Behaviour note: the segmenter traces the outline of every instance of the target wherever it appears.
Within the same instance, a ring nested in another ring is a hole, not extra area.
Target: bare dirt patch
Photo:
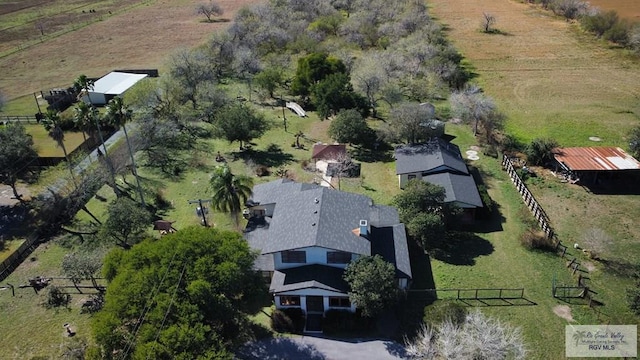
[[[553,308],[553,310],[554,314],[566,320],[571,322],[574,321],[571,313],[571,309],[569,306],[565,305],[558,305]]]
[[[0,81],[0,88],[11,98],[50,88],[70,85],[75,77],[83,73],[91,77],[101,76],[114,69],[141,68],[162,68],[167,60],[167,56],[179,48],[188,48],[201,44],[216,31],[228,26],[231,22],[202,22],[202,18],[194,12],[195,2],[159,0],[150,4],[139,7],[31,47],[9,56],[0,59],[0,66],[3,70],[3,75]],[[224,10],[223,18],[231,20],[239,8],[260,1],[250,0],[224,0],[218,2]]]

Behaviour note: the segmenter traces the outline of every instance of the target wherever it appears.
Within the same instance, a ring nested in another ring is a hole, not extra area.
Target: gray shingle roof
[[[457,202],[459,206],[465,208],[484,207],[474,180],[471,175],[463,175],[448,173],[441,173],[426,176],[422,178],[423,181],[442,186],[446,190],[445,202]]]
[[[340,268],[316,264],[279,270],[274,272],[270,286],[270,292],[278,293],[288,291],[310,288],[315,288],[344,293],[348,292],[348,284],[344,281],[343,276],[344,270]]]
[[[372,227],[372,239],[371,243],[372,251],[371,255],[380,255],[386,261],[396,266],[396,277],[401,278],[411,278],[412,276],[405,229],[404,224],[395,224],[397,225],[379,228]]]
[[[468,174],[468,170],[466,165],[457,146],[440,138],[434,138],[425,143],[399,146],[395,151],[396,165],[396,175],[411,173],[426,172],[439,172],[446,171],[457,172],[463,174]]]
[[[373,204],[370,198],[362,195],[338,191],[315,185],[278,180],[273,182],[254,186],[252,200],[261,204],[276,203],[272,219],[266,218],[267,226],[249,229],[245,233],[245,237],[253,248],[260,249],[263,254],[314,246],[366,255],[370,255],[370,241],[353,233],[354,229],[358,228],[360,220],[366,220],[373,226],[393,225],[399,223],[398,213],[393,207]]]

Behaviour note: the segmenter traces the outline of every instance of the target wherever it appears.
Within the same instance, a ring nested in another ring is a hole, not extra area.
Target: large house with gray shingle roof
[[[409,180],[417,179],[444,187],[446,193],[445,202],[455,204],[472,218],[474,209],[484,207],[473,177],[470,173],[458,147],[454,144],[448,142],[441,138],[434,138],[425,143],[399,146],[395,151],[396,169],[400,188],[404,188]]]
[[[255,186],[244,214],[249,220],[244,236],[252,248],[260,252],[254,266],[270,279],[270,292],[274,295],[276,308],[299,307],[307,314],[324,314],[327,310],[336,309],[355,311],[357,305],[349,301],[347,284],[342,277],[347,264],[358,257],[378,254],[396,267],[396,275],[400,288],[407,288],[411,277],[407,240],[404,224],[400,223],[397,210],[393,207],[374,204],[371,199],[363,195],[344,192],[312,184],[305,184],[283,179]]]

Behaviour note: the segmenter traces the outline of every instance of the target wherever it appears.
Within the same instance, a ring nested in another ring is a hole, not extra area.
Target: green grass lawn
[[[16,250],[17,250],[24,241],[24,239],[13,239],[11,240],[7,240],[2,243],[0,249],[0,262],[4,261],[7,258]]]
[[[0,358],[5,359],[29,359],[36,356],[42,356],[48,359],[59,358],[66,345],[73,341],[83,339],[89,342],[91,337],[90,322],[90,315],[80,313],[80,304],[89,294],[79,294],[73,289],[69,308],[47,309],[42,305],[46,298],[46,288],[37,294],[30,288],[18,289],[19,285],[28,283],[28,279],[37,276],[51,277],[60,276],[60,266],[62,258],[68,250],[61,247],[54,243],[41,244],[2,284],[9,283],[16,286],[14,298],[9,290],[0,292],[0,325],[3,335],[0,339],[0,346],[2,350]],[[65,323],[69,323],[77,335],[72,338],[66,336]],[[54,280],[54,284],[60,284],[60,280]]]

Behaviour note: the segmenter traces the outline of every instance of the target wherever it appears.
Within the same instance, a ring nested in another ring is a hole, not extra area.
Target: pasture
[[[588,146],[590,136],[599,136],[603,141],[599,145],[627,146],[626,135],[633,126],[637,125],[640,115],[639,90],[637,85],[640,81],[640,62],[622,52],[594,39],[592,35],[582,33],[576,24],[566,22],[535,6],[512,1],[486,0],[471,3],[455,1],[433,0],[432,11],[449,30],[450,38],[472,66],[472,70],[480,75],[477,80],[489,96],[494,98],[499,108],[507,117],[507,131],[526,143],[537,137],[555,138],[562,146]],[[496,26],[503,34],[481,34],[479,24],[483,12],[493,13],[497,20]]]
[[[588,145],[588,136],[600,136],[604,141],[600,144],[625,146],[624,134],[638,121],[637,86],[640,75],[638,64],[580,33],[575,27],[525,4],[490,0],[471,3],[460,0],[433,0],[433,13],[448,26],[450,36],[478,75],[478,82],[508,116],[507,130],[525,141],[538,136],[553,137],[565,146]],[[458,245],[456,259],[432,259],[433,277],[438,288],[489,287],[525,287],[525,297],[537,304],[532,306],[499,306],[482,308],[487,312],[522,328],[533,359],[558,359],[564,355],[564,326],[569,322],[553,313],[557,306],[565,304],[551,297],[551,280],[555,275],[563,282],[573,281],[560,257],[548,253],[524,251],[518,237],[526,229],[519,215],[525,206],[497,160],[482,156],[475,164],[484,176],[491,196],[499,205],[499,213],[493,220],[493,228],[476,232],[470,239]],[[101,74],[122,64],[161,65],[176,46],[192,46],[205,40],[209,33],[199,30],[212,29],[222,25],[201,23],[190,5],[183,2],[154,3],[143,8],[136,8],[10,56],[15,59],[41,47],[40,54],[52,54],[64,69],[48,71],[45,62],[33,71],[41,86],[7,79],[0,80],[0,88],[13,84],[12,96],[26,94],[45,86],[56,86],[77,76],[79,68],[88,75]],[[636,195],[593,195],[579,187],[558,183],[548,177],[530,186],[549,215],[563,242],[570,243],[580,237],[583,229],[599,226],[616,240],[602,256],[621,265],[640,261],[639,228],[632,226],[640,215],[640,197]],[[10,335],[0,340],[9,357],[54,356],[63,349],[66,341],[61,322],[77,324],[81,337],[88,336],[89,317],[79,314],[75,298],[71,310],[44,310],[39,304],[42,298],[26,290],[22,298],[11,299],[6,292],[0,294],[0,308],[10,310],[10,315],[0,320],[0,328]],[[209,197],[207,184],[216,153],[220,150],[236,173],[252,174],[252,168],[238,154],[237,145],[218,140],[207,140],[208,148],[201,156],[201,166],[172,179],[144,166],[140,171],[149,199],[160,192],[170,205],[159,214],[169,220],[176,220],[177,229],[200,222],[188,200]],[[288,112],[289,132],[283,132],[280,109],[266,107],[262,110],[275,126],[253,145],[254,155],[273,162],[272,171],[283,166],[297,181],[311,181],[314,175],[301,169],[301,162],[310,157],[310,146],[316,141],[326,141],[327,121],[321,122],[313,115],[303,120]],[[574,324],[588,324],[601,322],[622,323],[632,318],[624,301],[624,290],[632,281],[603,263],[593,262],[589,281],[605,305],[598,314],[583,306],[571,306]],[[366,194],[379,203],[387,203],[398,190],[394,162],[363,163],[362,178],[342,181],[342,189]],[[56,275],[65,250],[53,243],[39,247],[35,254],[36,261],[28,260],[8,279],[20,284],[33,275]],[[80,57],[74,54],[62,61],[48,46],[85,38],[101,33],[106,30],[112,40],[105,40],[100,53],[79,46]],[[498,19],[497,27],[507,35],[482,35],[478,29],[483,10],[494,13]],[[463,150],[477,143],[467,127],[447,124],[447,132],[456,136],[455,142]],[[100,218],[104,218],[105,202],[95,197],[87,207]],[[234,228],[227,216],[213,212],[211,216],[215,225],[224,228]],[[290,148],[297,130],[306,133],[305,150]],[[166,27],[149,20],[146,30],[134,29],[133,23],[156,16]],[[108,200],[113,198],[113,192],[105,186],[98,194]],[[159,53],[144,47],[151,38]],[[194,32],[174,33],[179,25]],[[162,40],[148,29],[163,30]],[[272,143],[283,151],[268,153]],[[126,33],[113,25],[126,26],[132,33]],[[273,180],[277,176],[273,174],[255,182]],[[177,9],[180,3],[184,7],[172,14],[167,9]],[[81,211],[77,219],[89,220]],[[232,17],[224,4],[225,18]],[[11,65],[2,57],[0,66]]]
[[[616,10],[620,17],[628,19],[635,21],[640,21],[640,3],[635,0],[592,0],[588,2],[593,6],[606,11],[609,10]]]
[[[22,50],[5,54],[0,49],[0,68],[4,69],[0,82],[0,88],[11,99],[45,89],[69,86],[78,75],[85,74],[90,77],[99,77],[115,69],[150,68],[162,68],[168,60],[168,55],[180,48],[189,48],[203,43],[215,31],[229,24],[224,21],[208,23],[195,13],[196,2],[188,0],[168,1],[103,1],[97,2],[85,0],[73,2],[75,7],[68,8],[65,1],[46,1],[29,0],[34,6],[19,11],[31,14],[48,13],[67,14],[61,18],[67,19],[63,28],[71,27],[71,31],[64,31],[42,38],[42,42],[29,43],[32,32],[39,34],[33,23],[35,15],[20,17],[17,24],[10,25],[26,28],[23,39],[15,40],[31,44]],[[231,20],[238,9],[256,1],[246,0],[236,1],[224,0],[218,2],[225,12],[221,18]],[[80,27],[76,21],[76,16],[102,16],[101,20]],[[0,14],[0,23],[5,24],[5,20],[13,17],[12,13]],[[18,44],[5,45],[4,40],[0,40],[0,48],[14,49]],[[82,14],[83,9],[96,9],[96,14]],[[4,10],[8,1],[0,0],[0,9]]]

